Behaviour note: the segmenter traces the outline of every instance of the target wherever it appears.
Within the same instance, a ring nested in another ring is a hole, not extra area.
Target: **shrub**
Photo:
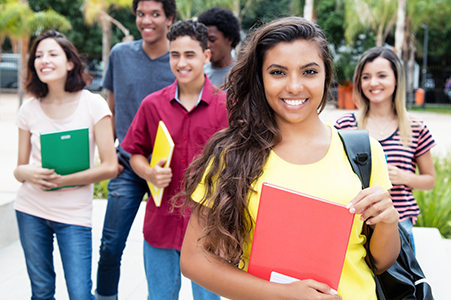
[[[429,191],[422,191],[414,190],[414,196],[420,208],[421,213],[417,220],[416,226],[423,227],[433,227],[438,228],[441,234],[446,238],[451,238],[451,154],[443,158],[434,157],[435,174],[436,178],[435,183],[435,187]]]
[[[107,185],[108,187],[109,180],[105,180],[95,183],[94,184],[94,196],[93,194],[94,199],[107,199],[108,195],[108,190]]]

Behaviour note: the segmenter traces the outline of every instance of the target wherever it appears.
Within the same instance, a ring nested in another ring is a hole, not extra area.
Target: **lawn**
[[[450,114],[451,116],[451,105],[444,105],[432,104],[427,104],[424,109],[420,106],[414,106],[410,109],[408,109],[409,111],[420,112],[440,113],[441,114]]]

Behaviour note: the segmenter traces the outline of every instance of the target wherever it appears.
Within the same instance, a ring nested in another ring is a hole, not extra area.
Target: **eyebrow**
[[[284,66],[276,64],[271,64],[266,70],[270,69],[271,68],[277,68],[285,70],[288,70],[288,68]],[[314,66],[321,67],[316,62],[313,62],[306,64],[300,67],[300,69],[303,69]]]
[[[194,54],[197,52],[190,50],[182,52],[185,54]],[[181,52],[177,51],[174,50],[169,52],[172,54],[178,54]]]

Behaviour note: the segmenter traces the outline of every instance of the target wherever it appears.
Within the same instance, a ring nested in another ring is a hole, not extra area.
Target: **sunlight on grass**
[[[434,161],[436,176],[435,187],[430,191],[420,191],[414,190],[414,196],[420,208],[421,213],[415,226],[424,227],[433,227],[438,228],[441,234],[446,238],[451,238],[451,155],[446,156],[448,157],[442,158],[434,157]]]

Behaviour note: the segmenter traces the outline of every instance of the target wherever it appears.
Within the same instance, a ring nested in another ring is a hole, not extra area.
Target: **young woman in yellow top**
[[[398,214],[387,191],[391,187],[382,150],[375,140],[371,140],[372,156],[372,177],[369,188],[361,191],[360,182],[348,162],[337,131],[321,121],[319,115],[326,103],[333,71],[331,58],[324,32],[316,25],[296,16],[274,21],[257,30],[248,41],[230,75],[226,86],[230,127],[216,134],[207,145],[202,156],[193,163],[186,174],[186,205],[192,205],[193,210],[181,253],[181,268],[185,275],[202,286],[224,297],[237,299],[376,299],[375,285],[372,273],[365,261],[366,251],[364,245],[367,239],[362,233],[363,221],[375,229],[369,246],[379,271],[387,270],[397,258],[400,248],[398,228]],[[258,208],[261,186],[263,181],[346,205],[355,216],[351,235],[338,290],[338,294],[325,284],[309,279],[289,284],[281,284],[265,281],[246,272],[251,248],[256,215]]]

